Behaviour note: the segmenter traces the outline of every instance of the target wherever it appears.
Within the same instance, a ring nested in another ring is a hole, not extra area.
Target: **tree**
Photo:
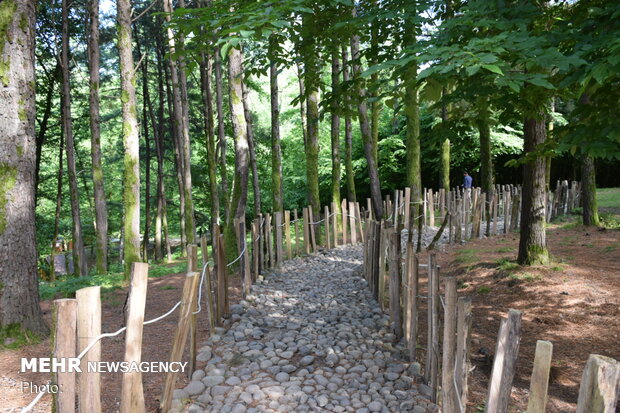
[[[257,217],[261,212],[261,200],[259,180],[258,172],[254,139],[254,130],[252,124],[252,116],[250,111],[248,99],[249,99],[247,86],[245,81],[241,83],[243,92],[242,97],[244,112],[244,116],[246,121],[248,145],[250,160],[250,165],[252,172],[252,180],[254,199],[254,212]]]
[[[66,143],[67,165],[70,188],[71,207],[73,223],[72,231],[73,239],[73,249],[74,269],[78,275],[83,276],[88,275],[88,270],[84,247],[82,230],[78,186],[72,123],[71,104],[69,54],[69,37],[68,0],[62,0],[62,42],[61,53],[62,93],[62,128]]]
[[[308,200],[314,217],[318,217],[320,213],[319,181],[318,168],[319,144],[319,96],[320,68],[316,35],[317,25],[316,12],[310,13],[304,13],[302,17],[302,27],[301,32],[302,42],[301,47],[304,64],[303,81],[304,79],[307,125],[306,142],[305,146],[306,160],[306,171]],[[318,243],[319,234],[317,230],[315,234]]]
[[[243,102],[243,75],[242,71],[243,63],[243,59],[242,54],[239,48],[231,47],[228,53],[228,68],[229,92],[231,119],[235,138],[235,176],[233,186],[230,209],[234,212],[229,219],[227,223],[225,236],[229,253],[234,254],[236,243],[235,237],[234,222],[235,219],[244,219],[247,202],[249,167],[249,148]]]
[[[372,206],[375,219],[380,219],[383,214],[383,210],[380,181],[378,173],[377,164],[374,157],[375,149],[368,117],[368,113],[366,95],[366,91],[362,83],[359,78],[361,73],[360,58],[360,36],[356,34],[351,37],[351,53],[353,62],[352,65],[353,78],[358,80],[358,86],[356,91],[358,102],[358,110],[360,127],[366,160],[368,165]],[[356,17],[356,11],[353,7],[353,17]]]
[[[89,29],[88,44],[89,66],[89,97],[92,169],[95,208],[96,250],[96,268],[98,273],[106,273],[108,256],[108,218],[101,157],[99,98],[100,77],[99,72],[100,67],[99,32],[99,0],[90,0],[89,7]]]
[[[349,93],[345,91],[344,101],[345,109],[345,169],[347,189],[347,196],[348,200],[355,202],[356,198],[354,175],[352,163],[352,125],[350,112],[351,108]],[[343,82],[348,83],[350,79],[350,71],[348,57],[347,46],[342,46],[342,54]]]
[[[341,175],[340,160],[340,118],[338,114],[338,106],[335,100],[332,100],[331,107],[331,128],[330,133],[331,137],[332,179],[331,186],[332,198],[332,202],[336,205],[337,211],[332,211],[335,213],[340,211],[340,179]],[[340,64],[339,52],[337,44],[333,48],[331,55],[331,81],[332,91],[337,90],[340,82],[339,78],[341,69]]]
[[[280,141],[280,124],[279,117],[280,113],[278,91],[278,63],[276,53],[279,46],[276,35],[272,34],[269,39],[268,52],[270,63],[269,71],[270,85],[271,123],[271,158],[272,180],[273,189],[272,193],[273,197],[273,212],[284,211],[282,183],[282,157]]]
[[[37,255],[35,241],[34,187],[35,179],[35,107],[34,40],[35,6],[33,2],[22,0],[7,0],[0,2],[0,96],[0,192],[0,244],[4,246],[0,250],[0,328],[15,325],[42,335],[48,332],[40,310],[37,272]]]
[[[122,107],[124,158],[123,189],[124,235],[124,248],[125,278],[129,280],[132,264],[140,260],[140,182],[139,159],[139,127],[138,123],[135,84],[135,72],[132,51],[131,14],[132,10],[130,0],[117,0],[118,47],[120,60],[121,96]]]

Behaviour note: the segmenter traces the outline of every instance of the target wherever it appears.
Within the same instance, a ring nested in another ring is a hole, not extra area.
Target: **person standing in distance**
[[[467,171],[465,171],[464,174],[464,183],[463,185],[465,189],[471,189],[472,187],[473,180],[471,176],[469,175]]]

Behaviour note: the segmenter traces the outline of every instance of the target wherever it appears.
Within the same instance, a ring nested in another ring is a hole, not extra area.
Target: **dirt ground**
[[[48,338],[41,343],[16,350],[8,350],[0,351],[0,412],[18,412],[29,403],[37,395],[22,387],[22,382],[46,383],[49,379],[48,375],[41,373],[19,373],[21,357],[50,357],[50,342]],[[149,279],[148,287],[145,319],[149,320],[164,314],[180,300],[185,274],[175,274],[164,277]],[[168,361],[172,344],[172,339],[178,320],[178,309],[172,314],[159,322],[145,326],[143,336],[143,344],[142,361]],[[126,299],[127,289],[118,289],[102,296],[102,332],[113,332],[125,325],[123,307]],[[106,373],[101,375],[102,403],[102,411],[108,413],[119,412],[122,373]],[[156,373],[143,374],[144,395],[148,412],[157,412],[166,374]],[[125,334],[102,340],[102,361],[122,361],[124,356]],[[209,337],[208,316],[203,312],[198,314],[198,346]],[[230,279],[231,292],[230,299],[231,305],[240,299],[240,283],[237,276]],[[52,397],[48,393],[37,405],[33,412],[51,412]],[[47,323],[51,318],[50,309],[51,301],[41,303]],[[177,382],[177,389],[187,382],[187,377],[181,373]],[[189,351],[186,347],[184,361],[187,361]]]
[[[492,361],[481,354],[487,351],[493,355],[501,318],[511,308],[523,311],[521,338],[517,368],[512,394],[511,411],[524,412],[527,407],[529,383],[537,340],[547,340],[553,343],[553,356],[547,408],[548,413],[575,411],[581,375],[589,354],[600,354],[620,360],[620,231],[580,227],[565,228],[555,225],[548,228],[548,245],[553,261],[549,266],[524,268],[516,266],[515,261],[518,245],[518,234],[509,234],[495,238],[475,240],[438,256],[444,274],[457,275],[460,294],[471,297],[473,303],[472,356],[474,369],[470,376],[468,412],[481,412],[486,398]]]

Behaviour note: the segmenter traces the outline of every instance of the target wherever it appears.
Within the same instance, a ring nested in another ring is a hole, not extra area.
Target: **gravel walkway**
[[[247,300],[231,307],[232,316],[229,329],[218,329],[200,350],[198,360],[205,367],[196,371],[187,387],[175,391],[172,411],[233,413],[270,412],[438,412],[438,408],[428,401],[429,387],[419,383],[419,365],[406,362],[404,345],[394,343],[394,335],[388,331],[389,319],[380,309],[366,287],[366,281],[361,278],[361,246],[348,246],[288,261],[254,286]]]

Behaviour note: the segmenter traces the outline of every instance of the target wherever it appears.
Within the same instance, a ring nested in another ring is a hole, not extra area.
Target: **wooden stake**
[[[308,208],[303,208],[303,232],[304,242],[305,252],[306,254],[310,254],[310,243],[309,236],[310,238],[309,221],[309,213]]]
[[[546,407],[549,378],[552,357],[553,347],[552,343],[548,341],[538,340],[536,345],[536,349],[532,374],[530,384],[530,392],[527,410],[528,413],[544,413]]]
[[[347,206],[347,200],[343,199],[341,203],[342,215],[342,233],[343,245],[348,243],[347,242],[347,223],[348,219]]]
[[[196,288],[198,283],[199,277],[197,273],[188,273],[185,279],[179,315],[179,321],[175,330],[173,345],[170,356],[170,362],[181,362],[189,328],[189,323],[194,301]],[[160,411],[167,413],[170,409],[173,391],[175,387],[178,373],[173,372],[169,372],[166,377],[163,394],[160,405]],[[221,235],[218,244],[223,243],[223,235]],[[217,248],[222,248],[219,244]]]
[[[331,249],[331,245],[330,224],[330,220],[331,220],[330,216],[330,212],[328,206],[325,206],[324,209],[325,219],[324,223],[325,227],[325,240],[327,249]]]
[[[349,202],[349,215],[351,234],[351,243],[353,244],[357,244],[357,238],[355,222],[355,207],[353,201]]]
[[[457,393],[454,385],[455,379],[456,328],[457,320],[456,308],[457,306],[457,286],[456,277],[452,276],[444,278],[445,297],[444,320],[442,363],[442,409],[446,412],[457,412]]]
[[[408,308],[410,313],[408,323],[408,338],[407,342],[410,356],[410,361],[414,363],[416,359],[417,347],[418,323],[419,314],[417,302],[418,302],[419,286],[418,287],[419,274],[418,257],[415,253],[415,247],[413,242],[407,242],[407,254],[409,257],[407,265],[408,295]]]
[[[80,353],[97,337],[101,334],[101,309],[100,286],[95,286],[80,289],[76,291],[77,309],[77,324],[78,352]],[[78,396],[79,410],[82,412],[90,412],[97,413],[101,412],[100,379],[100,372],[88,372],[88,362],[98,363],[101,359],[101,343],[97,342],[83,357],[80,364],[82,372],[79,375],[79,389]]]
[[[364,233],[362,223],[362,218],[360,210],[360,206],[359,203],[355,202],[354,204],[355,208],[355,212],[356,218],[357,223],[360,236],[360,241],[364,243]]]
[[[291,211],[288,210],[284,211],[284,227],[286,243],[287,255],[288,260],[292,259],[292,247],[291,243],[290,224],[290,212]]]
[[[400,231],[396,228],[392,228],[389,234],[389,242],[390,260],[389,265],[390,269],[389,292],[389,302],[390,314],[392,325],[392,329],[396,337],[396,343],[402,338],[403,331],[402,331],[401,308],[400,302],[401,292],[401,256]]]
[[[332,213],[334,214],[332,218],[332,226],[333,240],[333,244],[334,248],[338,246],[338,222],[340,213],[338,208],[337,203],[333,202],[331,203],[332,207]]]
[[[276,249],[275,247],[276,253],[276,265],[279,266],[284,259],[283,248],[283,217],[281,211],[277,211],[274,213],[275,221],[275,241]]]
[[[518,310],[510,309],[508,315],[508,319],[502,319],[500,330],[496,347],[495,357],[489,387],[488,397],[485,412],[488,413],[507,413],[515,370],[516,360],[518,355],[518,351],[520,339],[521,319],[522,315]]]
[[[125,354],[124,361],[131,363],[141,363],[142,347],[143,327],[146,299],[148,280],[148,264],[136,262],[132,264],[131,277],[131,282],[127,307],[127,329],[125,333]],[[132,371],[122,375],[122,385],[120,411],[122,413],[137,413],[146,412],[141,372],[137,371]]]
[[[52,318],[54,321],[52,335],[51,339],[53,351],[52,357],[57,359],[64,358],[72,358],[76,356],[77,301],[74,299],[61,299],[54,300],[52,310]],[[52,377],[52,383],[57,385],[63,392],[56,392],[52,394],[53,400],[53,410],[58,413],[71,413],[75,412],[76,391],[76,373],[72,371],[54,373]]]
[[[197,311],[197,299],[196,297],[190,320],[190,336],[189,363],[188,368],[190,377],[192,375],[195,369],[197,352],[197,319],[196,314],[192,314]],[[197,247],[194,243],[188,246],[188,267],[187,272],[197,272]]]
[[[460,404],[464,409],[467,404],[468,388],[468,377],[470,361],[469,358],[469,350],[471,335],[472,311],[472,303],[470,298],[463,297],[459,297],[457,307],[457,338],[455,375],[456,381],[456,397],[460,399]],[[457,405],[459,405],[457,400]]]
[[[301,253],[301,245],[299,241],[298,220],[298,213],[296,208],[294,211],[294,221],[295,241],[295,246],[296,254],[298,257]]]
[[[309,236],[311,247],[311,251],[316,253],[317,249],[317,237],[315,219],[318,220],[319,218],[315,218],[313,209],[310,205],[308,208],[308,221],[310,236]]]
[[[580,387],[576,413],[614,413],[618,395],[618,390],[620,382],[620,363],[612,358],[599,355],[590,354],[585,368],[583,374]]]

